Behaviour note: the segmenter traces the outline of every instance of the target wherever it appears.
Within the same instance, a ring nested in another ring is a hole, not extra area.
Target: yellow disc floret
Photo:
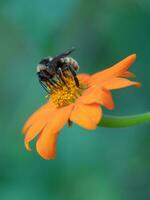
[[[84,85],[80,85],[78,88],[75,83],[75,81],[71,78],[73,77],[67,76],[69,77],[65,78],[65,83],[67,84],[61,83],[63,82],[59,82],[57,83],[61,86],[53,87],[52,86],[49,88],[51,91],[50,97],[52,101],[57,107],[61,107],[66,106],[70,104],[75,102],[78,97],[81,96],[83,91],[85,87],[82,86]]]

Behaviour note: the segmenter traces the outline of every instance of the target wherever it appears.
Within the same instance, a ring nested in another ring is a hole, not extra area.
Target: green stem
[[[133,126],[142,124],[148,122],[150,122],[150,112],[147,112],[147,113],[135,115],[129,116],[116,116],[112,117],[114,116],[103,115],[102,119],[99,124],[99,126],[111,128],[120,128]]]

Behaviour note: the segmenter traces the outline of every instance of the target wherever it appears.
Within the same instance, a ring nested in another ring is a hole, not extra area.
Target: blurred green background
[[[39,84],[35,72],[37,63],[44,56],[51,55],[55,55],[73,46],[76,46],[76,51],[72,56],[80,62],[80,72],[94,73],[107,67],[122,59],[132,53],[137,53],[138,59],[131,70],[137,74],[136,80],[141,81],[143,86],[141,89],[131,88],[115,91],[113,93],[116,106],[114,111],[108,111],[103,108],[104,112],[113,115],[121,115],[142,113],[150,110],[150,88],[149,84],[150,68],[150,0],[113,0],[109,1],[103,0],[94,0],[90,1],[84,0],[64,0],[60,1],[56,0],[0,0],[0,6],[0,116],[0,200],[24,200],[28,199],[35,200],[64,200],[68,199],[75,200],[146,200],[150,199],[150,126],[147,124],[136,127],[117,129],[98,128],[96,131],[87,131],[75,125],[70,129],[66,127],[62,130],[57,143],[57,157],[55,161],[46,161],[39,157],[35,151],[33,142],[32,147],[33,151],[29,153],[25,150],[21,130],[24,123],[30,114],[46,102],[45,93]]]

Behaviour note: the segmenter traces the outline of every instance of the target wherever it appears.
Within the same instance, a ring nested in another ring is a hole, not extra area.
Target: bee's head
[[[45,70],[49,67],[50,67],[52,59],[52,57],[47,57],[43,59],[42,59],[37,66],[37,72],[40,72],[41,70]]]

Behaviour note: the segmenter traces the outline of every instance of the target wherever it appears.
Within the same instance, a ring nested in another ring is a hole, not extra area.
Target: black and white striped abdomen
[[[79,69],[79,66],[77,61],[71,57],[64,57],[66,58],[62,58],[60,59],[62,63],[66,64],[70,64],[74,69],[76,71],[80,70]]]

